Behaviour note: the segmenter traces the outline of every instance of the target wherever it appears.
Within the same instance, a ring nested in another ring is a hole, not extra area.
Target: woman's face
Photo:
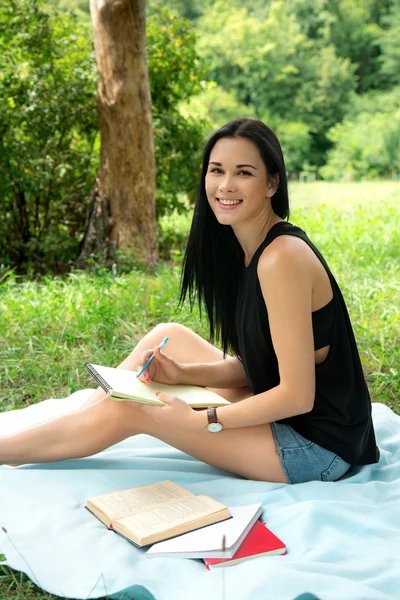
[[[256,145],[244,138],[222,138],[214,146],[211,153],[205,180],[205,187],[208,201],[219,223],[234,226],[246,222],[250,223],[267,213],[270,209],[270,199],[276,191],[276,178],[268,177],[267,170]]]

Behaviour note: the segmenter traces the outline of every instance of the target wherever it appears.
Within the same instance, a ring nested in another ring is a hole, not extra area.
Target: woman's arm
[[[315,393],[315,368],[314,345],[312,325],[312,291],[313,285],[311,263],[308,253],[303,251],[303,247],[290,239],[278,238],[261,256],[258,266],[258,273],[263,296],[268,310],[270,330],[279,368],[280,380],[279,385],[266,392],[245,399],[229,406],[218,408],[218,417],[225,429],[267,423],[312,411]]]
[[[171,351],[172,356],[161,351],[159,347],[155,347],[153,360],[146,371],[140,379],[145,382],[151,380],[172,385],[182,384],[225,389],[243,388],[248,385],[247,378],[242,363],[238,358],[227,356],[223,360],[221,351],[213,348],[212,362],[185,362],[186,360],[191,361],[197,357],[196,351],[188,351],[182,355],[181,351],[178,360],[172,357],[177,352]],[[144,364],[154,350],[145,350],[140,357],[140,364]],[[120,367],[124,368],[132,368],[132,361],[130,356]],[[221,360],[215,360],[214,353],[215,349]],[[204,359],[204,353],[199,357]]]
[[[181,374],[179,383],[195,385],[214,388],[240,388],[248,385],[247,378],[242,363],[238,358],[228,356],[223,360],[212,363],[190,363],[181,365]]]

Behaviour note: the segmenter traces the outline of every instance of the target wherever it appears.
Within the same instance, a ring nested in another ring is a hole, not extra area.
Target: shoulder
[[[282,276],[305,275],[308,273],[311,275],[312,266],[314,262],[315,256],[310,247],[301,239],[292,235],[280,235],[263,251],[258,261],[257,270],[258,276],[264,278]]]

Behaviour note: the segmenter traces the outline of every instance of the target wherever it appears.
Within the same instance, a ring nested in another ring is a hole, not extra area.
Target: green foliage
[[[382,54],[380,58],[382,75],[387,77],[387,85],[400,85],[400,46],[399,42],[400,38],[400,0],[393,0],[389,13],[383,18],[383,24],[387,27],[380,39],[382,50]]]
[[[380,37],[382,33],[381,22],[383,17],[386,13],[391,1],[383,0],[330,0],[327,4],[330,14],[333,18],[330,25],[329,32],[330,43],[334,44],[339,57],[346,58],[354,65],[358,92],[362,93],[370,89],[378,88],[381,84],[379,55],[380,51]]]
[[[191,115],[195,118],[203,120],[208,126],[207,133],[211,134],[215,130],[223,126],[224,124],[241,116],[251,117],[256,118],[256,113],[253,106],[240,103],[232,92],[228,92],[213,82],[208,82],[203,84],[204,90],[196,95],[191,97],[187,102],[182,102],[179,107],[180,112],[187,117]]]
[[[336,55],[334,46],[330,45],[320,50],[319,54],[312,53],[309,57],[307,66],[308,72],[308,78],[298,91],[295,103],[298,115],[303,118],[315,134],[324,134],[333,125],[342,119],[346,112],[348,106],[354,96],[355,83],[349,59],[341,59]],[[310,115],[306,117],[308,111]]]
[[[28,261],[42,261],[54,268],[58,262],[65,262],[76,250],[85,214],[85,202],[94,178],[97,159],[95,148],[97,132],[97,117],[95,107],[95,86],[96,76],[93,55],[87,30],[71,14],[62,14],[55,18],[45,13],[39,2],[27,0],[5,0],[0,7],[0,176],[2,183],[0,194],[2,209],[0,216],[0,265],[15,264],[21,266]]]
[[[197,185],[201,152],[204,136],[205,120],[184,117],[178,110],[179,103],[186,100],[201,90],[201,80],[204,75],[204,68],[195,50],[195,35],[186,19],[178,18],[165,9],[154,5],[151,14],[147,20],[147,42],[149,73],[152,102],[155,148],[157,167],[157,216],[163,215],[175,209],[186,211],[186,206],[180,199],[180,194],[184,193],[191,198]]]
[[[172,260],[179,263],[183,256],[186,245],[186,240],[188,235],[189,219],[191,216],[191,210],[184,213],[182,213],[175,211],[167,215],[162,216],[159,220],[159,247],[161,258],[167,260]]]
[[[393,0],[316,0],[312,2],[308,0],[291,0],[288,7],[291,12],[295,15],[303,33],[310,39],[316,42],[316,47],[320,49],[333,44],[337,56],[349,60],[353,68],[357,84],[357,91],[360,93],[381,87],[385,82],[381,72],[381,37],[386,24],[385,20]]]
[[[286,169],[290,174],[299,172],[304,170],[305,166],[309,160],[312,141],[309,128],[304,122],[283,122],[277,126],[276,132],[279,138],[285,158],[285,163]]]
[[[147,15],[150,16],[160,8],[166,9],[175,16],[179,16],[190,21],[194,21],[203,13],[206,8],[206,1],[202,0],[192,0],[189,2],[186,0],[156,0],[156,4],[151,2],[146,3],[146,7]]]
[[[310,0],[291,0],[289,4],[289,10],[295,17],[302,31],[310,40],[317,41],[321,48],[331,42],[330,37],[330,31],[335,19],[329,9],[332,4],[329,0],[315,0],[311,3]]]
[[[78,15],[80,19],[86,22],[90,25],[90,0],[44,0],[43,6],[45,7],[47,13],[52,11],[56,13],[60,12],[71,11]]]
[[[306,36],[289,5],[281,0],[271,2],[268,13],[263,20],[250,13],[248,7],[232,8],[229,2],[219,0],[198,21],[199,32],[198,51],[205,58],[210,69],[210,76],[225,90],[234,94],[239,102],[249,106],[256,116],[274,126],[286,122],[303,122],[310,133],[310,163],[323,164],[324,154],[330,143],[324,136],[331,126],[342,119],[356,87],[356,81],[353,74],[354,69],[348,59],[337,56],[335,47],[331,44],[323,47],[318,40],[311,39]],[[304,134],[301,143],[304,148]],[[292,163],[297,165],[300,161],[296,160]]]
[[[329,133],[330,138],[334,144],[334,148],[328,153],[328,160],[325,166],[320,169],[321,175],[327,180],[342,179],[346,180],[381,177],[388,177],[400,173],[400,87],[387,94],[372,92],[357,100],[345,120],[333,127]]]
[[[252,104],[258,116],[268,111],[280,116],[284,114],[288,117],[293,109],[293,93],[300,82],[300,67],[298,59],[306,42],[294,19],[288,15],[282,2],[273,2],[268,18],[262,21],[250,15],[246,7],[232,9],[228,2],[219,0],[203,15],[198,24],[200,32],[198,45],[199,53],[205,57],[210,70],[210,75],[223,89],[234,92],[240,102],[247,104]]]
[[[157,5],[166,8],[174,14],[179,15],[189,20],[194,24],[196,24],[199,17],[207,13],[211,9],[215,2],[215,0],[190,0],[190,2],[187,0],[157,0]],[[271,0],[252,0],[246,3],[250,14],[260,19],[264,18],[268,11]],[[229,0],[229,5],[234,9],[241,8],[243,5],[243,0]],[[152,14],[152,3],[149,3],[147,7],[148,14]]]
[[[176,103],[187,98],[201,90],[200,83],[200,77],[204,74],[202,65],[194,47],[196,38],[194,33],[186,19],[176,17],[168,11],[155,5],[152,14],[147,20],[146,29],[149,66],[153,106],[156,112],[162,112],[174,108]]]

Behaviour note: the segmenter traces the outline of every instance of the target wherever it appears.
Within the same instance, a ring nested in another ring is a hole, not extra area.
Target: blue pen
[[[136,376],[136,378],[139,378],[146,370],[151,363],[154,358],[154,351],[149,358],[139,371]],[[167,342],[168,340],[168,337],[165,337],[159,345],[160,350]]]

